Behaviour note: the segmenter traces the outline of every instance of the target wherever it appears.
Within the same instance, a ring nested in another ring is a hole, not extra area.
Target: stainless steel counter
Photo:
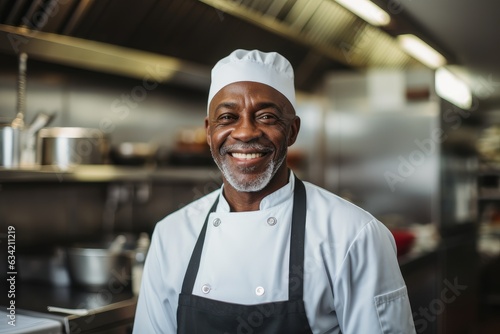
[[[117,286],[110,286],[95,292],[87,291],[71,287],[56,287],[38,284],[19,282],[16,294],[16,314],[55,320],[61,323],[65,334],[80,333],[84,334],[111,333],[129,333],[132,327],[135,311],[137,298],[129,290],[123,290]],[[71,315],[60,313],[47,312],[47,306],[54,306],[72,309],[85,309],[89,312],[85,315]],[[0,304],[6,305],[6,301],[2,299]]]

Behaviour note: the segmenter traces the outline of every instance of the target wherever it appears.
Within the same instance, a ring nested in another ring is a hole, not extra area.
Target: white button
[[[209,293],[211,289],[210,285],[206,284],[204,284],[201,289],[204,294],[208,294]]]
[[[257,296],[261,296],[265,293],[265,289],[262,287],[260,286],[256,288],[255,292]]]
[[[213,221],[213,225],[216,227],[217,227],[221,224],[221,220],[219,218],[215,218]]]
[[[271,226],[273,226],[277,223],[277,219],[275,217],[272,217],[268,218],[267,223]]]

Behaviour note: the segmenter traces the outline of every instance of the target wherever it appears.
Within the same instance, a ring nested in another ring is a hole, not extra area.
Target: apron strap
[[[204,224],[201,231],[194,248],[185,276],[181,290],[183,294],[191,294],[194,286],[198,271],[206,232],[209,217],[212,212],[215,212],[219,199],[220,194],[215,201],[206,217]]]
[[[306,215],[306,193],[304,183],[295,175],[295,186],[294,195],[291,232],[289,266],[289,300],[303,300],[304,263],[304,252]]]

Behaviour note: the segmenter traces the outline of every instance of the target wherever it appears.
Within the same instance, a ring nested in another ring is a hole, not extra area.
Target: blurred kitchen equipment
[[[37,161],[36,155],[37,151],[36,144],[38,131],[43,128],[50,124],[55,117],[55,113],[49,114],[42,112],[38,113],[30,124],[25,130],[23,134],[23,146],[21,150],[21,166],[31,166],[36,165]]]
[[[67,249],[67,260],[69,275],[73,284],[91,291],[95,291],[110,286],[116,289],[121,289],[128,292],[131,288],[131,274],[134,252],[125,248],[121,248],[125,245],[120,245],[121,249],[117,251],[112,244],[100,243],[90,243],[88,244],[77,244]]]
[[[397,255],[398,257],[406,254],[410,252],[413,248],[417,236],[411,228],[415,224],[408,222],[409,218],[401,214],[395,213],[388,213],[380,216],[380,220],[391,232],[394,238],[397,250]]]
[[[204,127],[198,127],[194,128],[183,128],[178,131],[175,147],[164,157],[159,156],[159,162],[161,166],[165,161],[167,165],[182,166],[213,166],[214,162],[210,150],[209,146],[206,140],[206,132]]]
[[[477,141],[477,148],[481,159],[486,162],[493,162],[497,163],[500,162],[500,125],[493,125],[483,130],[480,137]]]
[[[116,254],[122,252],[124,246],[126,242],[126,237],[123,235],[118,235],[112,242],[108,248],[109,253],[112,254]]]
[[[151,143],[133,142],[123,142],[111,148],[110,153],[110,158],[113,164],[122,165],[133,165],[135,166],[142,165],[154,162],[156,155],[157,149],[157,145]]]
[[[86,309],[71,309],[58,307],[52,306],[48,306],[47,309],[47,311],[52,312],[63,313],[73,315],[84,316],[89,314],[89,311]]]
[[[64,249],[60,247],[44,247],[44,249],[24,254],[18,254],[17,262],[19,270],[19,278],[24,282],[31,282],[35,284],[39,284],[62,287],[66,287],[70,285],[70,280],[66,264],[66,255]]]
[[[78,165],[95,164],[102,164],[106,162],[106,158],[109,150],[108,145],[108,140],[100,130],[91,128],[69,127],[56,127],[52,128],[44,128],[40,130],[38,135],[39,143],[40,163],[43,165],[52,165],[64,169]]]
[[[397,255],[398,257],[406,254],[410,252],[414,243],[415,239],[415,235],[410,231],[404,230],[391,230],[392,234],[393,234],[396,245],[397,251]]]
[[[0,166],[7,168],[15,168],[19,166],[20,160],[20,149],[21,133],[21,129],[12,126],[11,123],[0,123]]]
[[[19,70],[18,79],[17,102],[17,111],[16,118],[12,122],[12,127],[19,128],[23,129],[24,125],[24,118],[26,107],[26,79],[27,59],[28,57],[26,53],[21,53],[19,56]]]
[[[139,237],[137,242],[137,246],[135,250],[135,255],[133,264],[132,269],[132,290],[135,296],[139,294],[143,273],[146,257],[149,249],[150,243],[150,239],[148,233],[142,232]]]
[[[22,131],[24,128],[25,100],[26,80],[26,70],[27,54],[21,53],[19,57],[19,71],[17,97],[17,113],[15,119],[8,123],[0,124],[0,166],[8,168],[16,168],[20,165],[22,141]]]

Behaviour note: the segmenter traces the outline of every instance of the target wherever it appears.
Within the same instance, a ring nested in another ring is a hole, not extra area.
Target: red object
[[[412,233],[408,231],[400,230],[395,230],[391,231],[394,237],[397,249],[397,255],[398,257],[405,254],[409,252],[414,243],[415,239],[415,235]]]

